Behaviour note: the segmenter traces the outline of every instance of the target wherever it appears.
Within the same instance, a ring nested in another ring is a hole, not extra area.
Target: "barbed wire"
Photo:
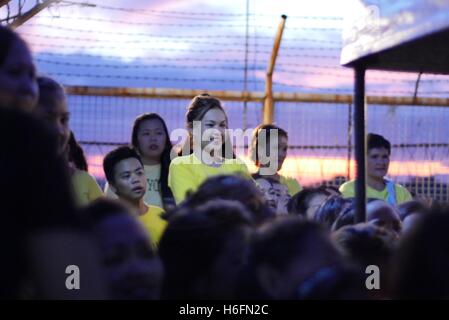
[[[273,81],[274,86],[275,85],[284,86],[295,88],[299,88],[311,90],[316,90],[332,92],[347,93],[353,93],[353,88],[344,89],[334,88],[326,88],[314,86],[299,84],[293,84],[285,83],[277,81]],[[381,90],[383,91],[375,90],[365,90],[367,91],[375,93],[379,93],[383,94],[387,93],[398,94],[406,94],[408,95],[413,94],[413,90],[408,91],[392,90]]]
[[[108,74],[85,74],[75,73],[53,72],[48,72],[48,75],[58,77],[66,77],[89,78],[100,78],[113,79],[136,80],[147,80],[160,81],[183,82],[203,82],[226,83],[241,83],[244,81],[240,79],[226,79],[204,78],[179,78],[163,77],[141,76],[114,75]],[[265,82],[262,80],[247,80],[251,83],[260,82]]]
[[[100,30],[96,30],[94,34],[106,34],[128,36],[135,36],[160,38],[189,39],[194,39],[209,38],[213,39],[217,38],[232,39],[244,39],[244,36],[238,35],[171,35],[161,35],[160,33],[154,34],[155,33],[131,32],[110,31]],[[65,31],[69,31],[92,34],[92,30],[80,29],[50,25],[39,23],[25,24],[23,27],[38,27],[49,28],[53,30]],[[267,37],[261,36],[260,38],[268,39],[272,39],[272,37],[266,36]]]
[[[94,34],[104,34],[117,36],[136,36],[140,37],[161,38],[186,39],[244,39],[246,36],[238,35],[164,35],[151,33],[135,32],[106,31],[104,30],[96,30]],[[67,31],[92,34],[92,30],[80,29],[59,26],[55,25],[51,25],[39,23],[34,23],[30,24],[22,25],[21,29],[26,27],[35,28],[49,28],[53,30],[63,31]],[[324,40],[299,37],[295,38],[283,38],[282,40],[283,42],[298,41],[302,41],[315,43],[330,44],[341,44],[341,41]],[[262,36],[258,35],[257,37],[250,37],[250,39],[262,39],[273,40],[273,37],[269,36]],[[272,47],[272,43],[265,45]],[[336,47],[332,49],[337,49]]]
[[[296,73],[324,76],[329,76],[333,77],[349,79],[349,78],[353,79],[353,74],[340,74],[325,72],[314,71],[294,70],[288,70],[281,68],[276,68],[276,71],[289,74],[298,74]],[[414,79],[402,79],[382,78],[366,75],[367,79],[372,80],[391,82],[404,83],[414,83],[417,81]],[[449,79],[422,79],[421,81],[422,83],[437,82],[441,82],[445,83],[449,82]],[[343,67],[341,71],[344,71]],[[317,67],[319,66],[314,66]],[[352,70],[347,70],[350,71]]]
[[[172,48],[165,48],[143,47],[138,47],[135,49],[142,49],[158,51],[169,52],[175,52],[204,53],[226,53],[228,52],[243,53],[246,51],[243,49],[237,49],[215,50],[211,49],[203,50],[190,49]],[[43,47],[55,48],[64,49],[69,49],[88,50],[103,49],[110,50],[123,49],[123,47],[115,46],[105,46],[101,45],[95,46],[80,46],[72,45],[50,44],[39,43],[29,42],[30,46]],[[321,55],[295,54],[289,54],[283,53],[281,57],[296,58],[307,58],[330,59],[339,59],[339,56],[333,55],[327,55],[329,56]],[[270,55],[272,53],[269,51],[252,51],[253,53]]]
[[[149,61],[172,61],[183,62],[187,61],[198,62],[207,62],[230,63],[242,63],[243,59],[240,60],[236,59],[201,58],[191,58],[187,57],[183,58],[154,57],[143,57],[138,60]],[[130,58],[128,57],[108,55],[99,55],[83,53],[74,53],[69,55],[60,53],[42,52],[38,54],[40,56],[63,57],[71,57],[75,56],[89,58],[108,59],[112,60],[126,58]]]
[[[28,37],[35,38],[39,38],[55,40],[75,41],[84,42],[92,42],[99,43],[103,42],[108,43],[140,44],[157,43],[172,43],[191,44],[208,45],[228,47],[233,47],[238,46],[242,47],[245,45],[243,43],[233,42],[215,42],[211,41],[179,40],[156,39],[146,40],[127,40],[97,39],[89,38],[73,37],[63,36],[45,35],[25,32],[21,32],[21,35]],[[339,50],[339,48],[313,47],[302,47],[286,46],[282,46],[282,49],[287,50],[310,51],[332,51]],[[259,47],[270,48],[273,46],[269,44],[259,44]]]
[[[151,22],[143,22],[127,21],[115,19],[94,18],[90,17],[70,17],[66,16],[62,17],[41,16],[38,18],[49,18],[53,20],[65,20],[86,21],[108,23],[116,25],[118,24],[125,25],[157,27],[165,27],[188,28],[243,28],[246,26],[243,24],[223,24],[201,23],[189,23],[191,24],[183,23],[173,23]],[[261,28],[272,29],[276,29],[276,26],[256,25],[255,27]]]
[[[222,66],[218,65],[214,66],[183,65],[167,64],[145,65],[138,65],[128,64],[124,65],[108,64],[104,64],[98,63],[94,64],[90,63],[84,63],[62,62],[38,58],[34,59],[38,62],[57,65],[61,65],[71,67],[96,68],[119,69],[158,69],[162,68],[185,69],[196,69],[217,70],[242,71],[243,67]],[[335,74],[331,73],[311,71],[297,70],[286,70],[278,68],[276,72],[295,74],[304,74],[324,76],[328,76],[346,79],[352,79],[352,75]],[[373,77],[369,79],[388,82],[403,83],[413,83],[415,80],[381,78]],[[248,69],[252,71],[265,71],[261,68],[254,67]],[[445,80],[438,80],[442,82],[449,82],[449,78]],[[424,80],[422,81],[433,82],[433,79]]]
[[[244,18],[246,14],[241,13],[205,12],[177,11],[165,10],[143,9],[128,8],[120,7],[108,6],[100,4],[90,2],[85,2],[85,3],[100,9],[116,11],[132,12],[142,14],[171,14],[176,15],[199,16],[224,17],[239,17]],[[343,20],[343,17],[331,16],[326,17],[318,16],[297,16],[293,15],[288,18],[310,20]],[[249,16],[254,17],[258,16],[263,17],[275,17],[274,15],[262,14],[258,14],[250,13]],[[78,5],[83,3],[78,2],[68,1],[63,1],[63,3],[69,3]]]
[[[208,69],[212,70],[216,69],[225,70],[233,70],[242,71],[244,67],[220,66],[202,66],[194,65],[196,66],[186,65],[167,64],[145,65],[134,65],[128,64],[124,65],[108,64],[104,64],[98,63],[94,64],[88,63],[82,63],[62,62],[37,58],[34,60],[41,63],[43,63],[66,66],[71,67],[96,68],[119,69],[144,69],[167,68],[190,69]],[[250,67],[249,70],[253,70]],[[263,70],[261,69],[255,69],[258,70]]]
[[[200,50],[192,49],[170,48],[165,48],[143,47],[137,47],[133,49],[142,49],[155,51],[172,52],[179,52],[200,53],[221,53],[230,52],[241,53],[246,51],[243,49],[237,49],[231,48],[233,49],[219,50],[207,49]],[[123,49],[123,47],[117,46],[105,46],[101,45],[85,46],[54,44],[38,43],[32,42],[28,42],[32,46],[41,47],[45,47],[63,49],[93,50],[96,49],[105,49],[110,50]],[[257,53],[261,54],[265,54],[269,55],[271,53],[268,51],[258,51]],[[132,49],[128,47],[127,49]],[[296,57],[298,55],[293,55]]]
[[[353,88],[344,89],[334,88],[325,88],[307,85],[291,84],[275,81],[273,82],[274,85],[285,86],[295,88],[300,88],[310,90],[317,90],[330,92],[347,93],[353,94]],[[375,93],[383,95],[388,94],[413,95],[413,88],[408,91],[404,90],[376,90],[368,88],[366,90],[367,93]],[[449,90],[447,91],[424,91],[420,92],[420,96],[427,95],[445,95],[449,94]]]
[[[59,17],[51,16],[39,16],[40,19],[63,20],[87,21],[96,22],[125,25],[157,27],[161,26],[166,27],[193,28],[244,28],[247,26],[244,24],[218,24],[192,23],[188,24],[184,23],[172,23],[150,22],[141,22],[129,21],[114,19],[110,19],[87,17],[83,17],[57,16]],[[329,27],[325,27],[295,26],[297,27],[290,26],[286,26],[285,29],[296,30],[326,31],[342,30],[341,28]],[[268,29],[277,29],[277,26],[263,25],[255,25],[251,24],[250,27],[254,27]]]
[[[278,59],[285,57],[290,58],[300,58],[325,59],[335,59],[339,60],[340,57],[336,55],[319,55],[301,54],[287,54],[282,51],[282,46],[281,49],[279,53]]]
[[[343,28],[327,27],[309,27],[305,26],[299,27],[294,27],[287,25],[285,27],[286,30],[298,30],[317,31],[341,31],[342,29]]]
[[[340,71],[346,71],[350,72],[354,71],[350,68],[339,66],[335,66],[320,64],[316,64],[294,63],[281,62],[276,64],[276,70],[281,70],[283,66],[288,67],[310,68],[317,69],[322,69]],[[384,79],[386,78],[372,77],[371,74],[373,72],[385,74],[392,74],[396,75],[400,72],[389,71],[377,70],[368,70],[367,76],[366,74],[367,79],[371,79],[376,80]],[[434,81],[444,82],[449,80],[443,79],[421,79],[420,81]],[[416,79],[399,79],[404,80],[416,81]],[[422,74],[428,76],[433,74]]]

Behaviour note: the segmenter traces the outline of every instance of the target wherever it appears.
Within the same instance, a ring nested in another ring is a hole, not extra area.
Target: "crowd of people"
[[[205,93],[194,97],[188,106],[185,119],[188,136],[182,148],[174,149],[165,120],[155,113],[142,114],[135,120],[129,145],[121,146],[104,155],[103,167],[107,182],[104,192],[91,174],[83,151],[70,127],[70,110],[64,88],[56,80],[38,74],[26,42],[13,30],[0,26],[0,209],[2,224],[0,246],[3,257],[0,267],[0,298],[31,299],[287,299],[360,299],[449,298],[449,212],[444,205],[413,197],[406,188],[387,179],[391,149],[390,141],[377,134],[368,134],[366,221],[357,224],[354,201],[354,180],[339,186],[302,187],[296,179],[278,174],[287,156],[289,134],[279,126],[263,124],[254,129],[250,149],[257,172],[250,173],[245,163],[236,156],[227,132],[229,120],[220,100]]]

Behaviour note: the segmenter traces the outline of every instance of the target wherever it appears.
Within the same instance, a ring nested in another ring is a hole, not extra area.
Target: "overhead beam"
[[[68,94],[85,96],[105,96],[128,97],[170,99],[191,99],[195,96],[206,92],[222,100],[229,101],[235,101],[264,102],[265,93],[252,91],[247,92],[243,91],[207,90],[174,89],[164,88],[138,88],[116,87],[78,86],[65,86],[66,90]],[[320,94],[294,93],[286,92],[274,92],[273,97],[274,101],[308,103],[323,103],[340,104],[345,107],[349,104],[353,103],[354,95]],[[445,98],[421,98],[405,97],[383,96],[367,96],[366,98],[368,105],[398,105],[432,107],[449,107],[449,99]]]

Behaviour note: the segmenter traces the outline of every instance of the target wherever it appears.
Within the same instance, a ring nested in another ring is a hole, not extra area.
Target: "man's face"
[[[389,166],[390,160],[390,156],[388,150],[385,148],[373,148],[368,150],[367,165],[367,172],[368,176],[374,178],[378,178],[376,179],[383,178],[387,174]]]
[[[129,158],[120,161],[115,165],[114,172],[114,182],[111,186],[113,191],[121,198],[127,199],[132,201],[139,200],[143,197],[146,191],[147,187],[147,183],[143,167],[139,160],[135,158]]]

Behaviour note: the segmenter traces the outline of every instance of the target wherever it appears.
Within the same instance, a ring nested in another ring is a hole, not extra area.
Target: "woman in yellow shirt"
[[[188,193],[196,191],[199,186],[207,177],[224,174],[240,174],[250,179],[250,175],[246,166],[243,161],[235,157],[231,143],[226,131],[228,128],[228,118],[220,100],[207,94],[204,94],[194,97],[189,106],[186,115],[186,119],[189,136],[182,150],[182,156],[173,159],[170,165],[169,174],[169,185],[177,203],[183,201]]]
[[[37,105],[34,112],[38,117],[46,122],[54,129],[59,141],[59,152],[66,156],[69,169],[71,176],[72,183],[76,204],[79,206],[83,206],[102,196],[103,194],[96,180],[87,171],[77,168],[75,164],[70,163],[70,153],[75,151],[74,149],[77,145],[73,136],[71,150],[69,145],[71,133],[69,124],[70,114],[68,110],[67,100],[64,90],[61,85],[51,78],[45,77],[38,77],[39,97]]]

